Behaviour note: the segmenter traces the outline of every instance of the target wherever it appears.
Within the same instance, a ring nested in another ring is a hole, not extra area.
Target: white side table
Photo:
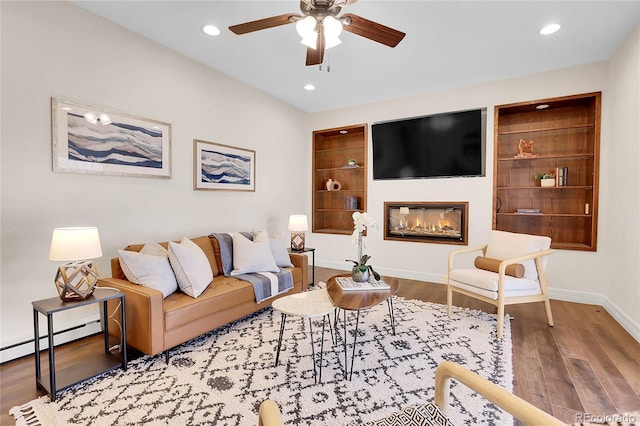
[[[335,308],[328,295],[325,289],[316,290],[294,294],[277,299],[272,303],[272,307],[281,312],[282,317],[276,356],[276,366],[278,365],[281,346],[287,315],[296,316],[309,319],[310,334],[314,372],[314,380],[316,383],[321,382],[322,362],[325,325],[325,320],[329,318],[329,327],[333,343],[333,332],[331,328],[331,322],[329,314],[335,310]],[[320,353],[320,359],[319,374],[316,370],[316,362],[313,336],[312,319],[323,317]]]

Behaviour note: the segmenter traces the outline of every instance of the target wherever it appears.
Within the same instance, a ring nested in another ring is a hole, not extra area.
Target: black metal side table
[[[121,367],[126,371],[127,365],[126,324],[125,305],[125,294],[118,291],[96,288],[93,294],[83,301],[63,302],[59,297],[40,300],[32,302],[33,307],[34,325],[36,384],[50,394],[51,400],[55,401],[57,392],[102,373]],[[55,366],[55,354],[53,322],[53,314],[59,312],[93,304],[100,303],[102,310],[105,353],[90,357],[77,364],[57,372]],[[119,299],[121,312],[122,348],[121,354],[112,354],[109,350],[109,342],[107,300]],[[48,335],[49,375],[43,377],[41,370],[39,326],[39,313],[47,316]]]
[[[300,250],[296,250],[291,248],[286,249],[291,253],[302,253],[311,252],[312,256],[312,280],[311,285],[315,285],[315,248],[306,247]]]

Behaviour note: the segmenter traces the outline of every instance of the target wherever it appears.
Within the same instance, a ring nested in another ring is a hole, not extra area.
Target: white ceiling
[[[640,20],[640,1],[389,1],[361,0],[343,10],[403,31],[408,36],[394,49],[347,32],[341,34],[342,44],[328,51],[322,68],[305,66],[306,47],[300,44],[294,25],[287,25],[243,35],[235,35],[226,28],[231,25],[286,13],[299,13],[298,1],[79,1],[73,2],[88,10],[308,112],[316,112],[502,79],[607,60]],[[545,37],[538,34],[540,28],[551,21],[562,24],[561,31]],[[204,36],[199,27],[209,23],[219,26],[223,33],[216,37]],[[318,89],[310,93],[302,88],[307,83],[314,83]]]

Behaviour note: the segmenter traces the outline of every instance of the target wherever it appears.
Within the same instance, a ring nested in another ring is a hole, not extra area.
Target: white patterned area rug
[[[322,383],[314,384],[308,321],[289,316],[287,320],[279,366],[274,366],[281,315],[268,308],[188,342],[171,351],[169,364],[165,363],[163,356],[143,357],[129,363],[128,371],[114,370],[63,391],[53,404],[46,396],[11,410],[19,424],[100,425],[140,424],[159,425],[256,425],[259,403],[268,398],[275,400],[281,409],[285,423],[291,425],[346,425],[351,422],[366,422],[380,419],[410,405],[432,402],[434,398],[434,373],[438,364],[446,360],[457,362],[511,391],[512,387],[512,360],[510,324],[507,320],[503,340],[496,339],[496,316],[481,312],[456,308],[451,318],[446,316],[446,306],[394,297],[396,335],[392,334],[386,302],[361,312],[352,381],[345,380],[341,321],[338,345],[332,346],[329,332],[325,333]],[[512,425],[512,417],[453,380],[448,417],[456,425]],[[350,363],[355,313],[347,315]],[[318,320],[313,326],[317,353],[322,323]],[[19,416],[21,412],[35,414],[30,418]]]

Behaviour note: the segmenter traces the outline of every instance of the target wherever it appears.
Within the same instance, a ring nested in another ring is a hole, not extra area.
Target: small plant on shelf
[[[547,173],[538,173],[535,175],[535,179],[537,180],[544,179],[554,179],[554,174],[550,172],[545,172]]]
[[[555,181],[554,174],[550,172],[545,172],[547,173],[538,173],[535,175],[535,179],[540,181],[540,185],[544,187],[551,187],[555,186]]]

